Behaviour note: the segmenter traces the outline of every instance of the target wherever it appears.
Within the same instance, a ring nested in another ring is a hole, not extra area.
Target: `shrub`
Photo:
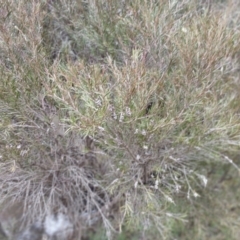
[[[9,0],[1,2],[1,34],[0,131],[1,136],[0,205],[7,201],[24,203],[23,224],[20,229],[33,223],[37,220],[45,221],[55,214],[65,214],[74,226],[76,238],[86,237],[86,232],[103,226],[109,239],[124,231],[130,231],[146,239],[157,231],[164,240],[182,231],[180,222],[189,219],[185,208],[199,202],[196,198],[204,194],[204,187],[216,177],[217,184],[221,184],[228,172],[214,171],[215,167],[228,170],[228,163],[239,172],[237,156],[239,149],[239,64],[238,60],[239,44],[238,13],[231,4],[224,10],[218,2],[210,4],[204,2],[196,4],[195,0],[175,1],[124,1],[50,1],[34,2]],[[213,194],[210,189],[207,194]]]

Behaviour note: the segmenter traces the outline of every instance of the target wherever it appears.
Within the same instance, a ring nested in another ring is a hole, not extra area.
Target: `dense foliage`
[[[236,239],[239,234],[239,187],[240,113],[239,68],[240,39],[238,2],[184,0],[180,1],[168,0],[140,0],[124,1],[102,0],[80,1],[67,0],[51,1],[1,0],[0,21],[0,184],[0,202],[3,206],[7,200],[24,202],[25,209],[24,222],[30,223],[50,212],[64,212],[69,216],[76,229],[76,236],[86,238],[92,232],[91,240],[103,235],[108,238],[169,239]]]

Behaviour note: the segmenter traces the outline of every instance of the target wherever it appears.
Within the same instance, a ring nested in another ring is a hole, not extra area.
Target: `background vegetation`
[[[26,203],[24,220],[28,223],[49,212],[66,212],[74,222],[79,237],[93,239],[238,239],[240,222],[239,188],[240,112],[239,62],[240,46],[240,18],[238,1],[150,0],[115,1],[111,0],[72,1],[68,0],[50,1],[0,0],[0,69],[1,73],[0,90],[0,204],[9,199]]]

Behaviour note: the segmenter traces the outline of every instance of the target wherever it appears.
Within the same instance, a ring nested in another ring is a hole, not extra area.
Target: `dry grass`
[[[80,235],[99,224],[104,224],[109,239],[122,230],[141,231],[139,236],[145,239],[155,233],[154,226],[165,240],[176,234],[176,238],[189,239],[196,235],[202,239],[210,239],[211,232],[200,233],[196,229],[204,229],[203,220],[209,210],[206,198],[212,203],[216,201],[214,183],[219,187],[225,182],[225,176],[237,174],[233,184],[223,190],[227,192],[238,183],[239,161],[236,156],[239,151],[240,130],[239,113],[239,53],[240,49],[239,14],[237,10],[237,1],[215,2],[187,0],[181,1],[131,1],[75,1],[43,1],[37,2],[7,0],[0,1],[2,8],[0,12],[0,61],[1,65],[0,98],[0,133],[1,139],[0,200],[24,201],[26,207],[25,221],[32,222],[38,215],[43,217],[49,212],[64,211],[70,216]],[[226,233],[220,229],[220,236],[236,239],[236,232],[223,213],[220,225],[225,225],[230,230]],[[182,221],[187,220],[192,223],[191,216],[196,218],[194,231],[188,233],[179,229]],[[217,209],[224,209],[224,200],[213,206]],[[220,211],[216,210],[214,217],[217,226]],[[207,209],[202,215],[198,204],[204,205]],[[223,172],[214,169],[225,169],[230,165],[231,171]],[[208,190],[204,190],[208,180],[210,182]],[[200,193],[202,199],[196,199]]]

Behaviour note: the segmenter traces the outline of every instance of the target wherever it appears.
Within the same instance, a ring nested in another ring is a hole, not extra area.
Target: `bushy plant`
[[[109,240],[123,231],[148,240],[159,234],[163,240],[173,237],[193,238],[184,232],[184,226],[194,224],[192,234],[210,240],[211,232],[203,234],[196,230],[204,228],[198,206],[207,206],[209,201],[214,209],[224,209],[224,200],[215,205],[215,190],[233,176],[235,180],[232,186],[239,185],[239,163],[238,159],[240,126],[239,119],[239,15],[235,8],[236,4],[188,0],[180,1],[147,1],[143,0],[125,1],[44,1],[36,2],[7,0],[1,2],[2,8],[0,12],[1,22],[0,60],[1,64],[0,99],[0,161],[0,207],[7,201],[24,203],[23,227],[50,214],[65,213],[74,225],[75,233],[74,239],[87,237],[87,232],[103,227]],[[236,232],[231,229],[223,236],[234,237]],[[221,214],[216,210],[213,220],[209,218],[211,224]],[[231,191],[231,187],[225,187],[225,192]],[[220,222],[228,229],[230,225]],[[210,180],[209,189],[205,189]]]

